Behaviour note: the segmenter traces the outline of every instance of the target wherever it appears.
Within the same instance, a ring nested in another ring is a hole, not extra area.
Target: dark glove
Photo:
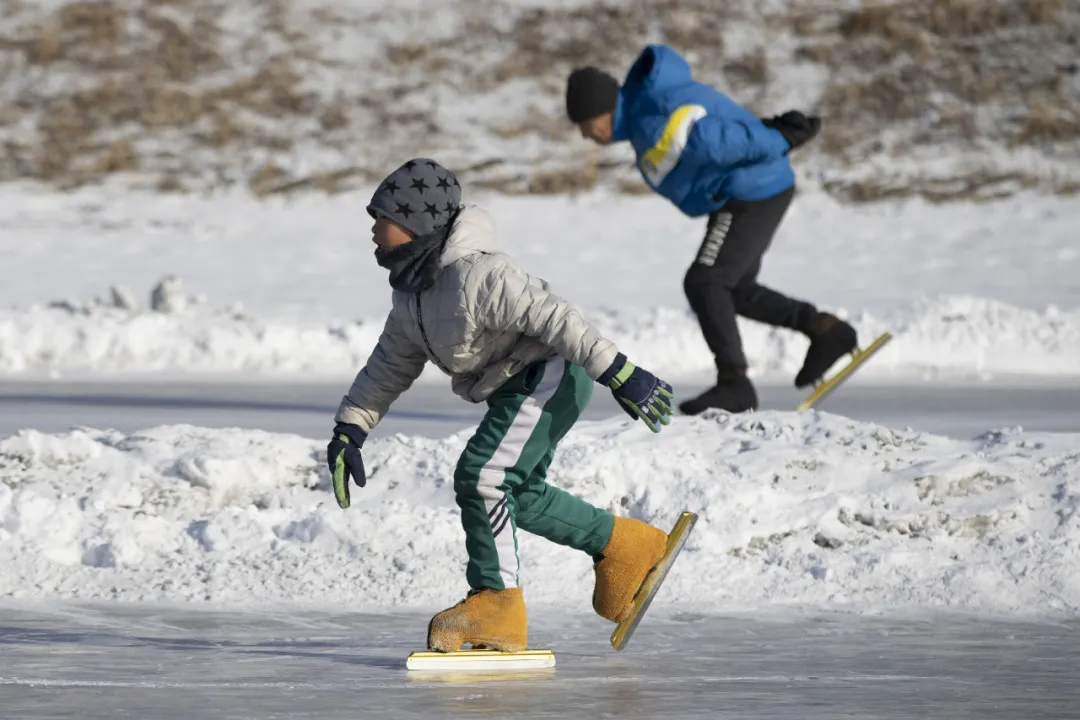
[[[814,138],[821,129],[821,119],[816,116],[806,116],[801,112],[793,110],[770,118],[762,119],[762,123],[771,128],[778,130],[793,149],[797,148]]]
[[[327,447],[327,460],[333,484],[334,492],[340,508],[350,507],[350,495],[348,483],[350,475],[358,487],[364,487],[366,483],[366,476],[360,450],[368,435],[358,426],[339,422],[334,429],[334,436]]]
[[[660,432],[660,424],[669,425],[672,412],[673,392],[671,386],[644,370],[634,365],[620,352],[611,366],[596,380],[602,384],[608,386],[624,411],[634,419],[642,419],[653,432]]]

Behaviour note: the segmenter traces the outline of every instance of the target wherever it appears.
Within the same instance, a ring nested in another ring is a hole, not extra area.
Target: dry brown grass
[[[261,196],[300,191],[339,192],[375,179],[404,154],[445,152],[468,182],[513,193],[575,193],[604,183],[628,193],[649,192],[628,164],[595,157],[563,116],[562,95],[566,75],[573,67],[594,63],[620,78],[644,42],[669,43],[691,61],[695,77],[719,87],[756,111],[778,110],[773,82],[786,71],[772,38],[791,35],[798,41],[789,62],[816,62],[828,71],[823,93],[815,108],[825,119],[822,136],[796,159],[850,179],[829,181],[828,190],[845,200],[862,201],[916,193],[932,199],[983,198],[1016,187],[1075,192],[1075,176],[962,166],[939,177],[869,175],[861,170],[870,158],[1026,150],[1057,161],[1080,163],[1080,6],[1067,0],[867,0],[854,11],[827,0],[789,0],[790,8],[766,16],[751,0],[658,0],[648,3],[603,1],[566,8],[520,8],[508,0],[450,0],[462,23],[435,43],[412,32],[410,41],[388,44],[363,68],[335,64],[322,54],[317,29],[340,28],[361,43],[382,43],[366,21],[327,0],[304,15],[289,0],[240,0],[255,20],[241,31],[228,21],[226,0],[72,0],[48,15],[34,9],[34,2],[7,0],[0,32],[0,182],[32,177],[67,189],[122,173],[137,173],[162,191],[187,191],[242,184]],[[469,128],[435,102],[436,91],[484,100],[509,84],[531,89],[515,112],[478,117]],[[760,39],[726,48],[723,30],[736,21],[763,32]],[[314,149],[319,161],[297,163]]]
[[[1080,105],[1068,105],[1061,102],[1061,93],[1057,95],[1049,95],[1038,97],[1030,101],[1017,131],[1010,139],[1014,146],[1021,146],[1059,143],[1080,138]]]
[[[805,43],[797,55],[826,64],[831,76],[820,105],[826,119],[821,140],[828,153],[845,162],[856,163],[873,154],[891,151],[881,143],[886,128],[905,138],[893,150],[933,145],[954,149],[991,143],[1006,147],[1072,144],[1066,151],[1076,155],[1080,126],[1075,120],[1080,104],[1080,83],[1065,80],[1076,74],[1075,57],[1080,29],[1080,6],[1057,0],[897,0],[893,2],[869,4],[856,11],[832,12],[813,5],[796,14],[792,25]]]
[[[585,160],[553,169],[533,169],[527,172],[479,174],[467,182],[470,186],[511,195],[547,195],[564,194],[573,195],[588,191],[596,187],[600,178],[600,169],[594,158],[586,158]],[[473,173],[465,172],[462,177],[469,178]]]
[[[110,0],[81,0],[65,5],[43,22],[22,26],[1,45],[10,60],[41,76],[58,72],[80,78],[81,84],[50,93],[29,82],[23,85],[14,102],[39,114],[36,133],[7,143],[7,161],[0,165],[0,181],[28,176],[73,187],[109,174],[133,170],[145,165],[158,166],[160,188],[184,188],[180,177],[213,174],[223,177],[236,174],[235,159],[220,158],[219,167],[184,167],[193,160],[183,157],[148,159],[147,141],[164,132],[180,130],[212,157],[230,149],[258,146],[271,149],[288,149],[294,140],[287,134],[255,130],[243,117],[304,118],[316,109],[314,95],[305,91],[292,57],[269,57],[237,75],[233,58],[223,57],[219,49],[222,32],[217,24],[222,10],[208,2],[149,1],[135,6]],[[284,0],[263,3],[263,32],[288,42],[293,33],[282,24]],[[348,125],[347,113],[338,105],[324,109],[323,127],[330,130]],[[101,136],[124,134],[122,139],[103,140]],[[265,180],[265,173],[254,173],[259,183]],[[175,20],[177,7],[185,23]]]
[[[769,69],[767,56],[763,48],[759,47],[739,57],[724,63],[725,76],[737,87],[764,86],[769,80]]]
[[[389,46],[381,72],[406,63],[425,77],[468,94],[487,94],[512,81],[534,81],[543,91],[547,109],[534,102],[523,108],[518,121],[489,123],[487,131],[506,141],[531,135],[565,148],[583,142],[564,116],[562,97],[566,75],[575,67],[594,64],[620,79],[645,42],[665,42],[694,60],[694,75],[756,97],[763,96],[770,69],[763,49],[757,48],[736,57],[725,57],[722,24],[743,14],[738,5],[707,0],[662,0],[650,3],[597,2],[569,8],[528,8],[504,22],[505,13],[492,10],[506,5],[498,0],[472,0],[464,23],[453,35],[436,43],[406,41]],[[510,193],[571,193],[586,190],[628,169],[626,164],[598,163],[595,178],[589,165],[572,156],[563,170],[528,168],[523,171],[476,178],[478,185]],[[616,186],[642,192],[635,182],[617,178]],[[490,61],[478,64],[476,57],[488,57]]]
[[[519,79],[537,80],[560,94],[567,73],[575,67],[594,64],[621,78],[631,60],[645,42],[660,40],[688,53],[701,53],[694,71],[722,79],[725,65],[721,24],[742,12],[737,7],[711,0],[661,0],[649,3],[596,2],[572,8],[527,8],[505,23],[499,20],[506,13],[493,10],[506,5],[495,0],[474,0],[462,26],[450,37],[435,43],[408,41],[389,45],[386,56],[387,66],[407,64],[471,92],[487,92],[507,82]],[[760,72],[760,59],[753,53],[732,63],[733,71],[753,83]],[[490,63],[477,63],[477,57],[493,57]]]
[[[1048,181],[1030,173],[1016,171],[1005,172],[977,169],[949,178],[942,178],[918,176],[914,178],[907,177],[888,179],[880,178],[826,182],[824,189],[845,202],[861,203],[900,199],[916,194],[932,203],[961,202],[989,202],[1008,197],[1021,190],[1035,190],[1065,195],[1077,194],[1078,185],[1074,182],[1067,182],[1061,178],[1055,178]]]

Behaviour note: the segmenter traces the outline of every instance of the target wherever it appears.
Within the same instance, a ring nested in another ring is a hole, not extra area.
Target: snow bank
[[[152,291],[153,306],[141,310],[130,291],[121,286],[110,289],[110,297],[81,304],[64,301],[20,311],[0,311],[0,373],[55,373],[67,371],[118,372],[172,371],[217,373],[228,372],[280,374],[355,374],[373,349],[382,330],[382,322],[300,326],[256,319],[239,308],[215,308],[202,296],[186,296],[181,281],[167,278]]]
[[[215,309],[202,297],[186,297],[181,281],[169,278],[155,289],[152,309],[141,310],[129,289],[112,288],[110,298],[80,305],[65,302],[18,311],[0,311],[0,373],[121,372],[164,371],[282,375],[351,375],[363,365],[382,331],[382,317],[328,326],[261,320],[234,309]],[[983,377],[994,374],[1080,375],[1080,310],[1063,312],[1051,307],[1041,312],[974,297],[937,297],[886,314],[842,312],[857,326],[863,346],[887,330],[895,338],[860,374],[860,378],[932,377],[940,374]],[[660,308],[641,314],[600,310],[586,314],[636,362],[671,378],[709,372],[713,361],[690,311]],[[752,372],[759,377],[793,375],[801,366],[808,343],[803,335],[740,320]],[[429,370],[424,377],[438,379],[440,374]]]
[[[948,606],[995,612],[1075,611],[1080,604],[1080,446],[1077,437],[1005,430],[962,441],[860,423],[825,414],[766,413],[680,419],[658,436],[619,420],[582,425],[566,439],[555,461],[550,481],[612,511],[668,527],[683,508],[701,513],[698,526],[665,589],[664,602],[684,601],[709,610],[792,603],[862,610],[885,606]],[[328,488],[322,441],[262,432],[170,426],[130,434],[86,429],[55,436],[27,430],[0,442],[0,595],[20,597],[249,602],[288,600],[347,604],[351,609],[448,604],[465,591],[463,537],[449,479],[465,434],[438,441],[398,436],[372,440],[365,454],[371,477],[348,511],[338,509]],[[523,577],[530,600],[588,609],[593,577],[588,557],[522,533]]]
[[[994,374],[1027,375],[1080,375],[1080,310],[1062,311],[1053,305],[1040,312],[984,298],[960,296],[938,296],[884,313],[838,311],[856,327],[863,348],[885,331],[894,337],[859,373],[859,378],[931,378],[941,375],[987,378]],[[609,314],[599,323],[621,348],[647,366],[674,376],[711,371],[713,361],[694,317],[688,312],[661,309],[633,318]],[[802,334],[738,319],[752,375],[790,377],[801,367],[809,342]]]

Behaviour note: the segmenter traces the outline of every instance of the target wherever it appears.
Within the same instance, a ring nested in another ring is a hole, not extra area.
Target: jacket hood
[[[654,91],[661,90],[667,87],[685,84],[691,81],[691,69],[687,61],[671,48],[663,45],[648,45],[640,54],[628,71],[624,84],[627,88],[644,89]]]
[[[441,256],[441,266],[446,266],[469,255],[477,253],[492,253],[497,251],[496,232],[494,220],[487,211],[477,205],[465,205],[456,219]]]
[[[617,99],[613,120],[613,141],[622,141],[629,138],[629,129],[626,115],[628,107],[633,107],[638,95],[646,91],[652,93],[691,82],[691,69],[687,61],[671,48],[664,45],[648,45],[642,51],[629,69]]]

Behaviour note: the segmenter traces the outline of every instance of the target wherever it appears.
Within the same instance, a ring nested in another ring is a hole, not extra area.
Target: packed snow
[[[172,310],[129,310],[124,289],[114,288],[108,301],[77,306],[68,303],[0,313],[0,372],[47,374],[97,372],[111,373],[169,371],[348,377],[363,365],[383,328],[379,319],[325,326],[262,321],[235,310],[213,308],[198,298],[163,295]],[[883,315],[865,312],[850,316],[864,346],[885,331],[895,338],[860,373],[860,378],[908,379],[947,376],[991,377],[996,373],[1015,375],[1080,375],[1080,310],[1036,312],[981,298],[943,296]],[[690,311],[660,308],[638,314],[612,311],[589,315],[599,328],[638,364],[670,378],[709,373],[714,360]],[[739,319],[753,376],[792,376],[801,366],[809,343],[803,335]],[[429,366],[423,379],[446,382]]]
[[[0,293],[0,374],[191,372],[338,377],[356,372],[374,345],[391,299],[384,272],[372,260],[364,193],[258,202],[242,194],[207,198],[116,195],[100,188],[61,196],[15,191],[0,194],[0,247],[5,257],[5,280]],[[1080,206],[1067,200],[1025,196],[985,206],[932,206],[920,201],[861,207],[844,206],[818,192],[800,194],[765,259],[761,281],[852,319],[864,344],[886,330],[895,337],[859,378],[993,377],[997,374],[1080,375],[1080,291],[1076,234]],[[670,377],[708,372],[712,361],[682,294],[682,275],[699,242],[703,221],[686,219],[658,197],[616,198],[597,193],[577,198],[466,197],[493,212],[503,248],[580,308],[639,363]],[[800,366],[807,344],[801,335],[742,321],[753,374],[789,377]]]
[[[1080,605],[1080,454],[1077,437],[1003,429],[962,441],[853,421],[827,414],[766,412],[744,416],[718,414],[676,421],[658,435],[620,419],[579,425],[560,446],[548,480],[605,508],[668,528],[683,508],[700,514],[700,521],[665,588],[665,602],[688,602],[701,611],[806,603],[857,610],[918,605],[1020,613],[1074,612]],[[130,434],[85,428],[54,436],[27,430],[0,442],[0,595],[29,598],[215,601],[236,604],[289,601],[347,604],[350,609],[443,605],[464,593],[464,543],[452,489],[452,470],[468,432],[438,440],[399,436],[373,438],[365,448],[369,485],[353,492],[353,507],[341,511],[329,493],[323,441],[245,430],[214,431],[190,426],[164,426]],[[522,533],[523,578],[529,600],[587,609],[593,585],[589,557]]]

